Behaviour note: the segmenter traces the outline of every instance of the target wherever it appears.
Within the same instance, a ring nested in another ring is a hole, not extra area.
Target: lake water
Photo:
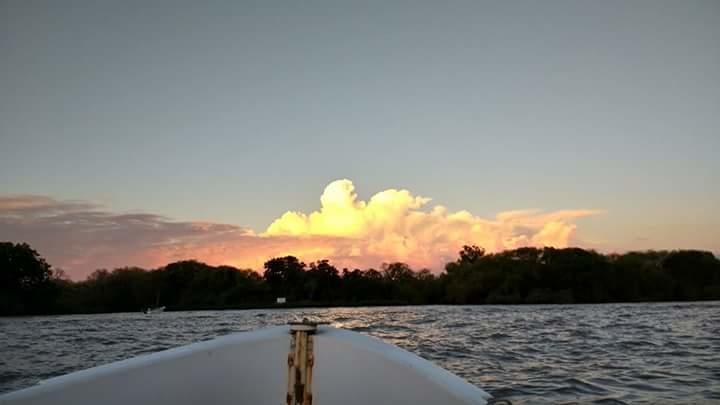
[[[628,403],[720,403],[720,302],[699,303],[625,304],[551,306],[445,306],[177,312],[148,315],[137,313],[9,318],[0,318],[0,392],[27,387],[43,379],[106,363],[236,332],[281,324],[305,316],[327,321],[334,325],[374,336],[408,350],[457,374],[494,395],[510,399],[516,404],[597,403],[601,404]]]

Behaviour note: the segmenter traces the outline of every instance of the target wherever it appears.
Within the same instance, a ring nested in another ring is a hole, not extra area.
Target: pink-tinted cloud
[[[492,251],[531,245],[549,245],[561,247],[577,243],[575,220],[598,213],[592,210],[574,210],[546,213],[536,210],[511,211],[498,214],[493,220],[475,216],[466,211],[450,212],[440,205],[427,209],[428,198],[414,196],[407,190],[386,190],[376,194],[366,202],[358,199],[351,181],[340,180],[328,185],[321,197],[320,210],[309,214],[288,212],[276,219],[262,235],[236,225],[202,222],[175,221],[162,216],[144,213],[112,213],[93,203],[60,201],[44,196],[22,196],[0,197],[0,240],[23,241],[30,243],[55,266],[65,269],[74,279],[83,278],[95,269],[128,266],[157,267],[176,260],[197,259],[213,264],[229,264],[239,267],[259,269],[267,258],[291,253],[307,261],[328,258],[340,266],[367,268],[391,261],[404,261],[417,268],[424,267],[440,270],[447,261],[453,260],[463,244],[475,243]]]
[[[64,202],[41,196],[0,197],[0,240],[25,241],[31,244],[54,265],[65,269],[75,278],[82,278],[95,268],[125,266],[129,265],[154,266],[160,265],[182,246],[191,247],[195,244],[210,245],[216,241],[249,237],[252,232],[236,226],[221,224],[210,224],[172,221],[162,216],[141,213],[117,214],[101,210],[99,206],[87,203]],[[187,258],[193,254],[189,250]]]

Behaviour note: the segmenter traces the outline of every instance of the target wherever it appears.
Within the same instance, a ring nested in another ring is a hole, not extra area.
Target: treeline
[[[338,269],[327,260],[306,264],[292,256],[273,258],[265,263],[263,273],[226,266],[211,266],[194,260],[176,262],[157,269],[125,268],[95,271],[84,281],[70,281],[61,270],[54,269],[29,245],[4,242],[0,244],[0,315],[139,311],[159,304],[173,310],[274,307],[277,297],[286,297],[288,306],[439,304],[516,304],[583,303],[720,299],[720,261],[710,252],[692,250],[635,252],[605,255],[577,248],[524,248],[491,254],[475,246],[465,246],[456,261],[447,264],[443,273],[436,275],[425,269],[416,272],[404,263],[385,264],[379,269]]]

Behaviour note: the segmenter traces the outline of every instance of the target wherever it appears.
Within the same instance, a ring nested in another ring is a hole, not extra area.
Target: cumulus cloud
[[[265,259],[274,256],[292,254],[307,260],[328,258],[340,266],[368,268],[389,261],[404,261],[417,268],[424,267],[440,270],[447,261],[453,260],[463,244],[476,244],[492,251],[527,246],[552,246],[561,247],[577,243],[575,220],[596,214],[594,210],[571,210],[551,212],[528,210],[502,212],[492,219],[479,218],[466,211],[451,212],[440,204],[429,208],[430,199],[414,195],[407,190],[391,189],[379,192],[366,201],[359,200],[351,180],[338,180],[329,184],[320,197],[320,210],[308,214],[289,211],[271,223],[264,233],[258,234],[249,229],[234,225],[207,222],[175,221],[159,215],[144,213],[112,213],[95,204],[84,202],[60,201],[44,196],[0,196],[0,240],[23,241],[30,243],[55,266],[63,268],[74,278],[83,278],[95,269],[128,266],[156,267],[176,260],[197,259],[213,264],[228,264],[240,267],[260,269]]]
[[[290,211],[285,213],[268,227],[264,235],[272,237],[279,236],[309,237],[328,236],[341,237],[343,242],[336,245],[332,256],[343,262],[362,265],[376,265],[382,261],[405,261],[412,265],[422,267],[441,268],[444,263],[455,258],[457,252],[463,244],[477,244],[491,251],[496,251],[524,246],[547,246],[564,247],[577,242],[575,220],[600,213],[594,210],[567,210],[545,213],[539,210],[525,210],[502,212],[492,219],[479,218],[466,211],[451,212],[440,204],[426,210],[431,199],[413,195],[407,190],[389,189],[376,194],[367,201],[359,200],[352,182],[346,179],[331,182],[322,194],[320,210],[307,214]]]

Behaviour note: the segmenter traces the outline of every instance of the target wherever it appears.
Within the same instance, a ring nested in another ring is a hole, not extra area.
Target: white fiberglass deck
[[[139,405],[144,404],[177,405],[203,403],[210,404],[285,404],[287,382],[287,357],[290,339],[289,327],[283,326],[251,332],[240,333],[89,369],[50,379],[30,388],[0,396],[0,404],[34,404],[41,405],[78,404]],[[365,335],[329,327],[320,327],[315,338],[315,357],[313,392],[315,405],[332,404],[485,404],[490,395],[454,375],[408,352]]]

